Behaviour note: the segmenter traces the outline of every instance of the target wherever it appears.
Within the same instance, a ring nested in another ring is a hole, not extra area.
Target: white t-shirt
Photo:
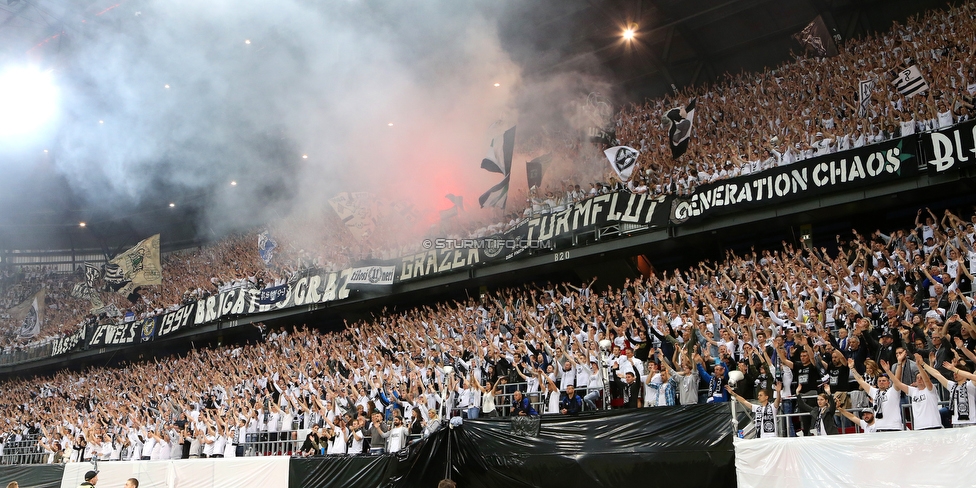
[[[875,424],[867,424],[867,422],[863,420],[859,420],[859,425],[862,432],[867,433],[874,433],[878,430]]]
[[[575,366],[576,382],[575,386],[578,388],[586,388],[590,381],[591,372],[589,367],[579,366]]]
[[[208,458],[214,453],[216,437],[213,435],[207,435],[206,438],[207,442],[203,443],[203,457]]]
[[[782,391],[779,393],[774,392],[774,395],[782,395],[782,399],[794,399],[793,391],[795,389],[792,387],[793,381],[793,374],[792,370],[784,365],[780,366],[782,386]]]
[[[343,429],[337,428],[334,431],[334,436],[331,444],[329,445],[328,454],[346,454],[346,437]]]
[[[909,395],[912,400],[913,429],[916,430],[942,428],[941,417],[939,411],[939,397],[934,387],[927,390],[922,390],[913,386],[909,386]]]
[[[471,401],[471,390],[468,388],[459,388],[458,391],[458,408],[462,409],[466,409],[472,406]]]
[[[587,390],[587,394],[597,391],[603,388],[603,379],[598,371],[597,373],[592,373],[590,374],[588,382],[586,386]]]
[[[142,451],[142,457],[151,457],[156,444],[156,440],[151,437],[146,440],[143,446]]]
[[[397,452],[405,447],[407,438],[409,432],[406,427],[393,427],[382,436],[387,439],[386,446],[388,452]]]
[[[150,456],[151,460],[169,460],[171,457],[171,451],[169,443],[165,441],[158,441],[153,448],[152,453]]]
[[[938,124],[939,128],[945,128],[950,126],[954,124],[952,113],[950,110],[945,112],[939,112],[937,116],[938,118]]]
[[[215,438],[212,446],[212,455],[225,455],[226,446],[228,445],[226,437],[218,434]]]
[[[130,434],[129,437],[130,444],[129,455],[129,460],[140,460],[142,455],[143,443],[137,438],[135,434]]]
[[[549,391],[545,394],[544,399],[548,396],[547,403],[545,407],[545,413],[549,414],[552,413],[559,413],[559,401],[561,396],[559,391]]]
[[[619,375],[625,376],[628,371],[635,375],[635,378],[640,376],[643,368],[643,362],[635,357],[630,360],[625,356],[621,356],[615,362],[620,366],[616,373]]]
[[[231,441],[234,437],[233,433],[229,433],[225,438],[226,440],[224,447],[223,454],[225,458],[232,458],[236,457],[236,447]]]
[[[99,453],[99,457],[98,455],[99,460],[103,460],[107,461],[112,459],[112,455],[113,447],[111,442],[103,442],[100,446]]]
[[[268,415],[267,426],[267,432],[276,432],[280,430],[280,426],[281,414],[277,412],[273,412]]]
[[[353,455],[361,454],[363,450],[363,436],[360,430],[350,431],[351,444],[348,450],[348,454]]]
[[[878,430],[903,430],[899,391],[892,386],[886,390],[882,391],[875,387],[872,387],[869,392],[869,396],[874,403],[874,408],[876,412],[875,428]]]
[[[571,367],[569,371],[561,370],[561,374],[559,386],[560,390],[565,391],[566,387],[571,384],[575,386],[576,384],[576,372],[575,367]]]

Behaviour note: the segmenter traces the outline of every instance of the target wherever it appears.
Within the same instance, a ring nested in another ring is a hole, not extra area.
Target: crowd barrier
[[[38,444],[38,435],[25,435],[19,440],[11,440],[12,436],[0,446],[0,464],[5,465],[18,465],[41,464],[47,463],[49,455],[40,448]]]

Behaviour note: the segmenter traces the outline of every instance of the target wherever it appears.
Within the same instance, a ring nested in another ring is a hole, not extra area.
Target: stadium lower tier
[[[805,486],[815,480],[817,486],[961,486],[962,481],[976,479],[976,428],[799,438],[737,439],[729,403],[620,412],[616,411],[575,417],[521,418],[522,422],[493,419],[466,421],[413,444],[399,453],[374,456],[332,456],[317,458],[290,458],[286,456],[165,461],[103,462],[97,465],[99,486],[122,486],[128,478],[138,478],[140,488],[236,488],[246,486],[273,488],[378,487],[432,487],[447,476],[463,487],[616,487],[620,486],[749,487]],[[82,483],[85,473],[93,469],[91,462],[60,465],[6,466],[0,470],[0,486],[16,480],[23,486],[42,488],[73,488]]]

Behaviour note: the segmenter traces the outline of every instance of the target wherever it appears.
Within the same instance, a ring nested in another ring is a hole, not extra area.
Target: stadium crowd
[[[461,303],[442,303],[401,312],[384,310],[373,320],[348,324],[344,333],[322,334],[304,327],[270,333],[264,343],[192,351],[183,357],[3,382],[1,406],[8,440],[34,432],[55,459],[167,458],[237,454],[250,435],[273,441],[279,432],[316,426],[302,452],[360,452],[370,444],[399,450],[409,435],[430,433],[446,415],[572,414],[602,406],[604,389],[615,408],[739,400],[755,412],[759,434],[834,433],[826,421],[835,411],[867,430],[902,429],[901,411],[891,407],[911,399],[914,428],[970,424],[976,393],[972,377],[976,331],[972,294],[976,260],[974,215],[935,214],[924,208],[911,228],[837,237],[837,250],[784,247],[742,255],[611,286],[596,282],[509,288]],[[500,222],[483,221],[448,231],[480,237],[503,231],[527,215],[564,208],[590,195],[616,190],[656,194],[685,194],[706,183],[970,119],[973,111],[976,3],[966,3],[916,17],[880,36],[845,41],[835,58],[804,58],[763,73],[739,74],[716,86],[692,88],[620,111],[613,120],[618,140],[642,151],[636,178],[626,185],[595,169],[602,154],[583,144],[564,144],[556,158],[574,162],[572,171],[553,172],[550,185],[523,191],[517,210]],[[133,318],[156,315],[230,287],[261,287],[284,282],[306,268],[339,270],[360,259],[413,250],[389,235],[352,236],[334,215],[323,225],[287,224],[304,232],[281,230],[279,235],[302,236],[279,246],[269,266],[256,250],[257,232],[225,238],[209,246],[170,254],[163,258],[163,285],[143,288],[134,303],[117,294],[101,293],[105,302]],[[45,288],[45,328],[30,343],[46,343],[96,319],[88,301],[70,296],[79,275],[66,276],[40,265],[1,270],[0,309],[7,309]],[[695,137],[684,157],[673,162],[660,114],[696,98]],[[890,85],[892,74],[912,65],[919,67],[932,89],[906,100]],[[0,340],[7,348],[25,345],[12,318],[0,315]],[[877,85],[862,117],[854,80],[873,79]],[[799,410],[815,413],[796,422],[769,423],[771,404],[787,415]],[[949,401],[948,416],[926,402]],[[607,358],[598,346],[602,338],[612,342]],[[861,420],[848,410],[870,406]],[[744,378],[730,384],[734,370]],[[605,383],[600,364],[610,371]]]
[[[963,219],[946,210],[940,216],[923,208],[912,226],[885,234],[877,230],[837,237],[837,249],[784,247],[739,255],[728,251],[726,258],[605,287],[597,282],[529,285],[503,289],[464,301],[421,306],[406,311],[382,310],[371,319],[347,324],[342,332],[320,333],[305,326],[267,332],[261,343],[192,350],[184,356],[2,382],[0,405],[8,441],[36,434],[52,460],[143,459],[243,455],[243,446],[254,440],[273,442],[289,438],[299,429],[312,429],[299,451],[304,454],[358,454],[371,445],[399,451],[411,437],[437,430],[443,418],[508,415],[569,414],[602,407],[604,390],[613,408],[631,408],[739,400],[756,412],[757,435],[832,434],[838,432],[835,410],[870,431],[969,425],[975,422],[976,376],[972,375],[976,344],[976,304],[971,297],[976,266],[976,213]],[[809,411],[814,414],[780,428],[770,404],[784,412]],[[861,420],[847,409],[871,405]],[[902,418],[901,403],[911,404],[912,417]],[[939,400],[949,401],[946,412],[940,412]]]

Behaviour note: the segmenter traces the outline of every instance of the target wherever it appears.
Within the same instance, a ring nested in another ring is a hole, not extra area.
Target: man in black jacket
[[[872,345],[877,347],[871,347],[874,351],[873,358],[879,365],[882,361],[890,363],[897,363],[896,349],[902,345],[900,334],[893,334],[889,331],[885,331],[878,342],[874,342],[874,338],[869,334],[862,334],[862,338],[868,341]]]

